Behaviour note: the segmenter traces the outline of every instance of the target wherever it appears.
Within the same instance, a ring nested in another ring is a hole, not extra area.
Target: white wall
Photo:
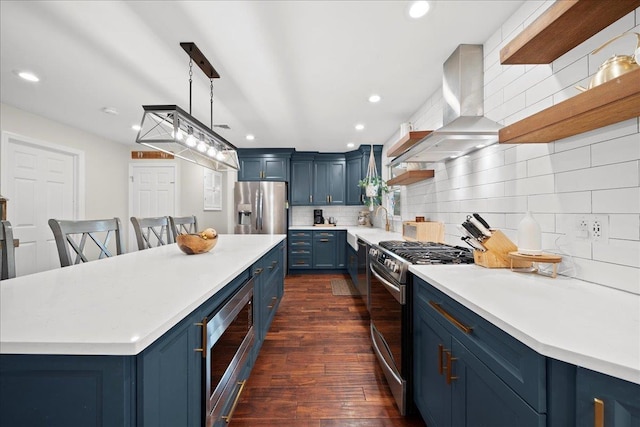
[[[478,212],[486,218],[492,227],[502,229],[515,243],[517,226],[527,211],[531,211],[542,227],[545,251],[564,254],[564,260],[560,268],[566,275],[640,294],[640,144],[639,119],[635,118],[600,129],[547,144],[494,145],[475,152],[468,157],[429,165],[436,170],[435,177],[404,188],[402,198],[402,218],[407,219],[420,215],[446,223],[446,238],[449,243],[460,243],[460,234],[454,225],[463,222],[469,213]],[[632,53],[635,45],[633,37],[621,39],[598,55],[590,55],[591,51],[613,37],[626,31],[640,31],[640,8],[629,14],[550,64],[546,65],[500,65],[499,50],[554,2],[526,2],[484,45],[485,116],[504,125],[510,124],[577,94],[574,84],[586,86],[600,64],[614,53]],[[406,120],[414,123],[414,129],[434,129],[442,125],[442,93],[439,89],[427,99],[422,107]],[[576,224],[584,215],[597,215],[608,220],[608,238],[598,242],[577,237]],[[399,139],[397,135],[386,142],[384,152]]]
[[[93,134],[65,125],[5,104],[0,104],[0,130],[11,132],[31,138],[61,145],[84,151],[85,155],[86,200],[84,217],[88,219],[119,217],[125,229],[124,242],[128,242],[129,221],[128,186],[129,164],[151,162],[151,160],[131,160],[130,151],[142,149],[136,145],[126,145],[105,139]],[[230,219],[233,185],[236,176],[235,172],[223,173],[223,211],[203,211],[203,173],[201,167],[187,162],[177,160],[179,173],[179,187],[178,215],[197,215],[200,228],[213,227],[222,233],[233,232]]]

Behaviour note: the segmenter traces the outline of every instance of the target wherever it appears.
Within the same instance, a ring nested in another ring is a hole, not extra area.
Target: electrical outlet
[[[609,219],[608,215],[591,215],[589,223],[589,230],[590,236],[592,241],[596,242],[605,243],[608,241]]]
[[[580,216],[577,221],[576,228],[576,237],[579,238],[584,239],[588,239],[590,235],[589,230],[589,222],[586,216]]]

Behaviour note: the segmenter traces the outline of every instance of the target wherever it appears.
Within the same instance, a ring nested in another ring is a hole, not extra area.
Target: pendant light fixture
[[[176,105],[143,105],[144,112],[136,142],[143,145],[191,162],[207,168],[219,171],[228,169],[239,170],[239,165],[236,147],[220,135],[213,131],[213,79],[221,77],[193,42],[182,42],[181,46],[190,57],[189,66],[189,109],[188,113]],[[194,61],[210,80],[210,96],[211,122],[209,128],[191,115],[192,83],[192,66]]]

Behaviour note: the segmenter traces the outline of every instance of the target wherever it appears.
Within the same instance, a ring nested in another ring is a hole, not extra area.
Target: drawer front
[[[493,372],[538,412],[546,412],[546,358],[503,331],[419,278],[414,277],[415,304],[420,304],[456,338]],[[469,328],[465,333],[464,328]]]
[[[311,268],[312,258],[310,253],[306,255],[291,254],[289,258],[289,269],[299,269],[303,268],[306,269]]]
[[[312,232],[310,231],[299,231],[295,230],[297,231],[289,231],[289,239],[308,238],[309,240],[312,236]]]
[[[263,280],[270,280],[272,276],[276,273],[282,274],[280,268],[282,267],[281,254],[281,247],[276,247],[269,253],[265,256],[263,260],[264,269],[264,273],[267,277]]]
[[[314,230],[313,235],[314,240],[326,238],[335,238],[336,236],[336,232],[334,231],[315,231]]]

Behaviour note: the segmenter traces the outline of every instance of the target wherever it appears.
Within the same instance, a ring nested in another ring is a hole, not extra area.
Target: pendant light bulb
[[[184,137],[181,129],[178,129],[176,134],[175,139],[182,141]]]
[[[207,153],[210,157],[215,157],[217,154],[217,150],[212,146],[208,148]]]
[[[186,143],[189,147],[195,147],[196,145],[196,141],[195,137],[191,134],[190,134],[187,136]]]
[[[197,146],[198,151],[202,152],[206,152],[207,150],[207,145],[204,141],[200,141]]]

